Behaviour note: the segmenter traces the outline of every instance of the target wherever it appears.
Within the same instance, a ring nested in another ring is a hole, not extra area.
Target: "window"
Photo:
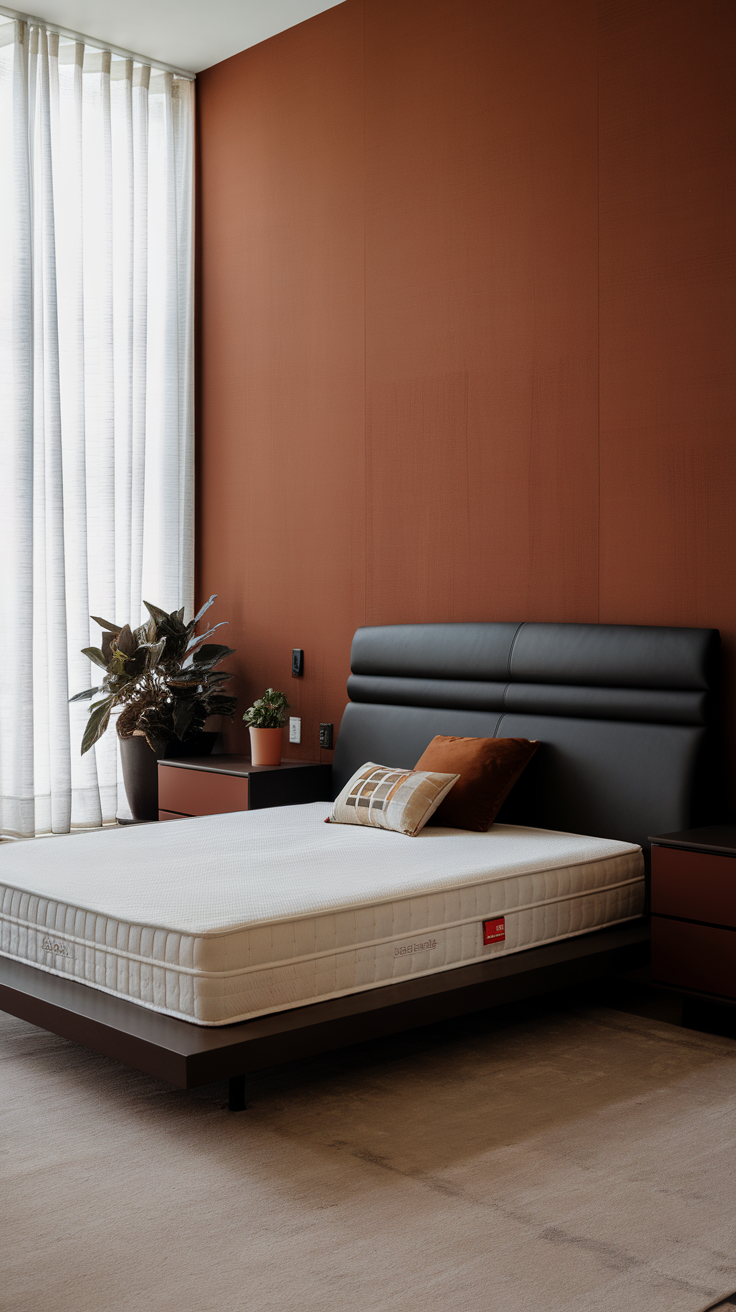
[[[117,806],[117,744],[111,731],[83,758],[79,746],[90,703],[67,704],[69,696],[90,685],[92,668],[79,649],[100,642],[89,614],[136,624],[142,620],[142,596],[170,610],[193,602],[193,82],[16,20],[0,21],[0,531],[0,650],[0,832],[21,837],[113,821]]]

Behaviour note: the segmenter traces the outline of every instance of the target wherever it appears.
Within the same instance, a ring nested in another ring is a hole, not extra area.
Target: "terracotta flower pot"
[[[283,728],[259,728],[249,727],[251,747],[251,761],[253,765],[262,765],[275,766],[281,763],[282,742]]]

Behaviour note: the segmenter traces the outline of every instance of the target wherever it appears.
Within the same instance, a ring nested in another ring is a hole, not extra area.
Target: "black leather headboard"
[[[435,734],[540,739],[541,747],[497,819],[638,842],[646,848],[648,835],[705,824],[723,814],[719,790],[718,745],[714,730],[719,672],[718,630],[583,624],[450,623],[359,628],[353,641],[348,689],[350,700],[342,720],[333,767],[335,794],[364,760],[411,768]]]

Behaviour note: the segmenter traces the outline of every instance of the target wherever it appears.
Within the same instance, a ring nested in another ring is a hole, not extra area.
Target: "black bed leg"
[[[229,1092],[228,1109],[231,1111],[240,1111],[246,1109],[245,1094],[245,1074],[229,1077]]]

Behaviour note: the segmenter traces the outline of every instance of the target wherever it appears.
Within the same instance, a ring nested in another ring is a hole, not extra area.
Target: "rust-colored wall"
[[[304,724],[301,755],[318,759],[317,722],[341,720],[351,635],[363,623],[465,619],[569,620],[718,625],[730,645],[736,637],[733,268],[733,3],[724,0],[348,0],[339,6],[203,73],[199,79],[200,197],[200,322],[198,592],[219,592],[218,617],[229,618],[243,706],[269,682],[285,689]],[[306,678],[290,680],[291,647],[305,648]],[[232,749],[244,745],[243,726],[227,730]]]

